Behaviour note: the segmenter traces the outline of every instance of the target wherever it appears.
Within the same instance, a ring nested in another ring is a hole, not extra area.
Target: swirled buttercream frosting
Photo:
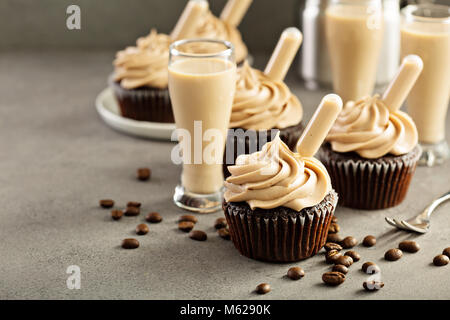
[[[303,111],[301,103],[295,95],[293,95],[285,83],[281,81],[274,81],[270,79],[262,72],[256,69],[251,68],[246,61],[243,66],[238,69],[238,75],[235,94],[230,121],[230,128],[240,128],[256,130],[266,130],[274,128],[282,129],[293,125],[297,125],[302,119]]]
[[[399,155],[405,154],[411,151],[418,143],[418,135],[416,127],[413,121],[406,113],[399,111],[391,113],[388,108],[381,99],[379,95],[375,95],[371,97],[366,97],[356,102],[351,101],[346,104],[329,133],[326,139],[331,145],[333,151],[342,153],[349,152],[355,152],[364,158],[373,159],[381,157],[388,154]]]
[[[170,37],[165,34],[158,33],[153,29],[148,36],[137,39],[137,46],[128,47],[124,50],[118,52],[114,61],[115,70],[114,73],[114,79],[119,82],[123,88],[129,89],[133,89],[144,86],[163,89],[168,87],[168,72],[169,48],[171,41]]]
[[[216,17],[209,11],[203,15],[199,24],[193,35],[189,38],[201,38],[208,39],[225,40],[230,42],[234,45],[236,62],[240,63],[247,57],[248,51],[246,46],[243,41],[240,33],[237,28],[230,25],[224,21]]]
[[[283,206],[297,211],[319,204],[331,190],[331,182],[327,171],[320,161],[312,157],[302,157],[298,154],[291,151],[281,140],[278,133],[275,139],[264,145],[261,151],[249,155],[245,154],[238,157],[235,165],[227,167],[232,175],[226,179],[225,184],[226,189],[224,197],[227,202],[247,202],[252,209],[258,208],[267,209]]]

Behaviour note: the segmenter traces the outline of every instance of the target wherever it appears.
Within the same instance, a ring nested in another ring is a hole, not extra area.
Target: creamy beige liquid
[[[377,64],[382,44],[383,34],[383,22],[380,16],[369,14],[370,10],[366,6],[338,5],[332,5],[326,10],[325,19],[327,42],[332,70],[334,91],[341,96],[344,103],[350,100],[357,100],[367,95],[371,95],[375,84],[377,69]]]
[[[411,54],[416,54],[422,58],[424,65],[423,70],[407,99],[408,112],[412,117],[417,127],[419,135],[419,141],[427,143],[436,143],[445,139],[445,122],[450,93],[450,25],[440,25],[436,23],[411,23],[402,27],[401,36],[401,45],[402,57]]]
[[[235,88],[236,76],[236,68],[235,64],[227,61],[213,58],[208,59],[186,59],[173,62],[169,67],[169,90],[177,128],[182,128],[189,131],[192,139],[190,146],[190,164],[183,164],[182,185],[190,192],[201,194],[208,194],[218,192],[223,185],[223,171],[221,162],[223,157],[226,135],[230,117]],[[203,151],[211,143],[220,143],[219,150],[215,157],[219,162],[212,164],[206,164],[202,156],[201,164],[194,163],[196,150],[194,142],[201,139]],[[207,129],[218,129],[221,135],[222,141],[211,142],[198,138],[194,139],[194,121],[202,121],[202,129],[201,136]]]

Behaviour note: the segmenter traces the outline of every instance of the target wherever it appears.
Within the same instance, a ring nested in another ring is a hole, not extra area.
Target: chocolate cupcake
[[[128,118],[136,120],[154,122],[173,123],[174,119],[168,89],[168,76],[167,72],[169,55],[169,48],[171,41],[170,37],[164,34],[158,33],[153,29],[148,36],[139,38],[135,47],[128,47],[124,50],[118,52],[114,62],[115,70],[113,74],[109,79],[109,85],[113,90],[119,105],[122,116]]]
[[[382,209],[392,207],[402,202],[406,195],[418,161],[421,151],[418,145],[418,136],[416,127],[412,119],[405,113],[401,111],[391,112],[379,96],[366,97],[359,101],[347,103],[327,136],[326,143],[322,148],[320,157],[329,172],[333,186],[340,196],[340,203],[345,206],[360,209]]]
[[[301,122],[303,110],[300,102],[283,81],[271,81],[263,72],[250,67],[246,61],[243,66],[238,69],[238,77],[236,85],[236,91],[233,103],[227,140],[224,156],[224,176],[228,178],[230,174],[226,166],[234,164],[237,157],[242,154],[246,154],[260,150],[265,143],[271,141],[279,131],[280,137],[292,151],[293,150],[303,130]]]
[[[234,245],[241,254],[253,259],[275,262],[289,262],[302,260],[315,254],[322,248],[326,241],[328,230],[338,199],[337,194],[332,190],[330,178],[324,166],[316,159],[312,157],[302,157],[298,154],[292,152],[277,134],[274,140],[264,145],[261,151],[247,155],[242,155],[237,158],[236,165],[228,167],[232,175],[226,179],[223,207]]]

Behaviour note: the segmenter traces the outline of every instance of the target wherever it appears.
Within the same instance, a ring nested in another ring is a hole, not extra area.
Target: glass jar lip
[[[402,15],[405,19],[414,21],[418,22],[431,23],[450,24],[450,6],[436,4],[426,3],[428,4],[409,5],[401,10]],[[442,12],[445,14],[441,17],[430,17],[414,14],[419,10],[430,10]]]
[[[189,58],[206,58],[225,57],[233,55],[234,47],[232,43],[228,41],[224,40],[211,39],[203,38],[198,38],[196,39],[184,39],[178,40],[172,43],[169,48],[170,56],[182,57]],[[227,49],[213,53],[196,53],[184,52],[177,49],[177,47],[186,44],[190,43],[212,43],[224,45]]]

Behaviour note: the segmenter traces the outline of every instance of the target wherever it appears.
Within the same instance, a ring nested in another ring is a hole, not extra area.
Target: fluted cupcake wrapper
[[[114,93],[120,107],[121,115],[124,117],[136,120],[165,123],[174,123],[174,118],[169,93],[168,89],[150,88],[141,87],[136,89],[126,89],[124,88],[110,76],[108,82]]]
[[[351,208],[372,210],[389,208],[400,204],[404,199],[409,188],[410,183],[415,171],[417,162],[422,151],[418,145],[410,153],[400,156],[395,156],[383,157],[379,159],[363,159],[348,155],[341,155],[332,151],[329,145],[325,145],[322,149],[320,157],[330,176],[334,188],[339,195],[339,203],[343,205]]]
[[[223,207],[229,228],[232,241],[239,252],[243,255],[253,259],[272,262],[295,262],[313,256],[323,247],[326,241],[329,227],[338,199],[337,194],[332,190],[320,203],[315,206],[297,212],[291,209],[283,207],[265,210],[261,209],[251,210],[246,202],[230,203],[224,202]]]

